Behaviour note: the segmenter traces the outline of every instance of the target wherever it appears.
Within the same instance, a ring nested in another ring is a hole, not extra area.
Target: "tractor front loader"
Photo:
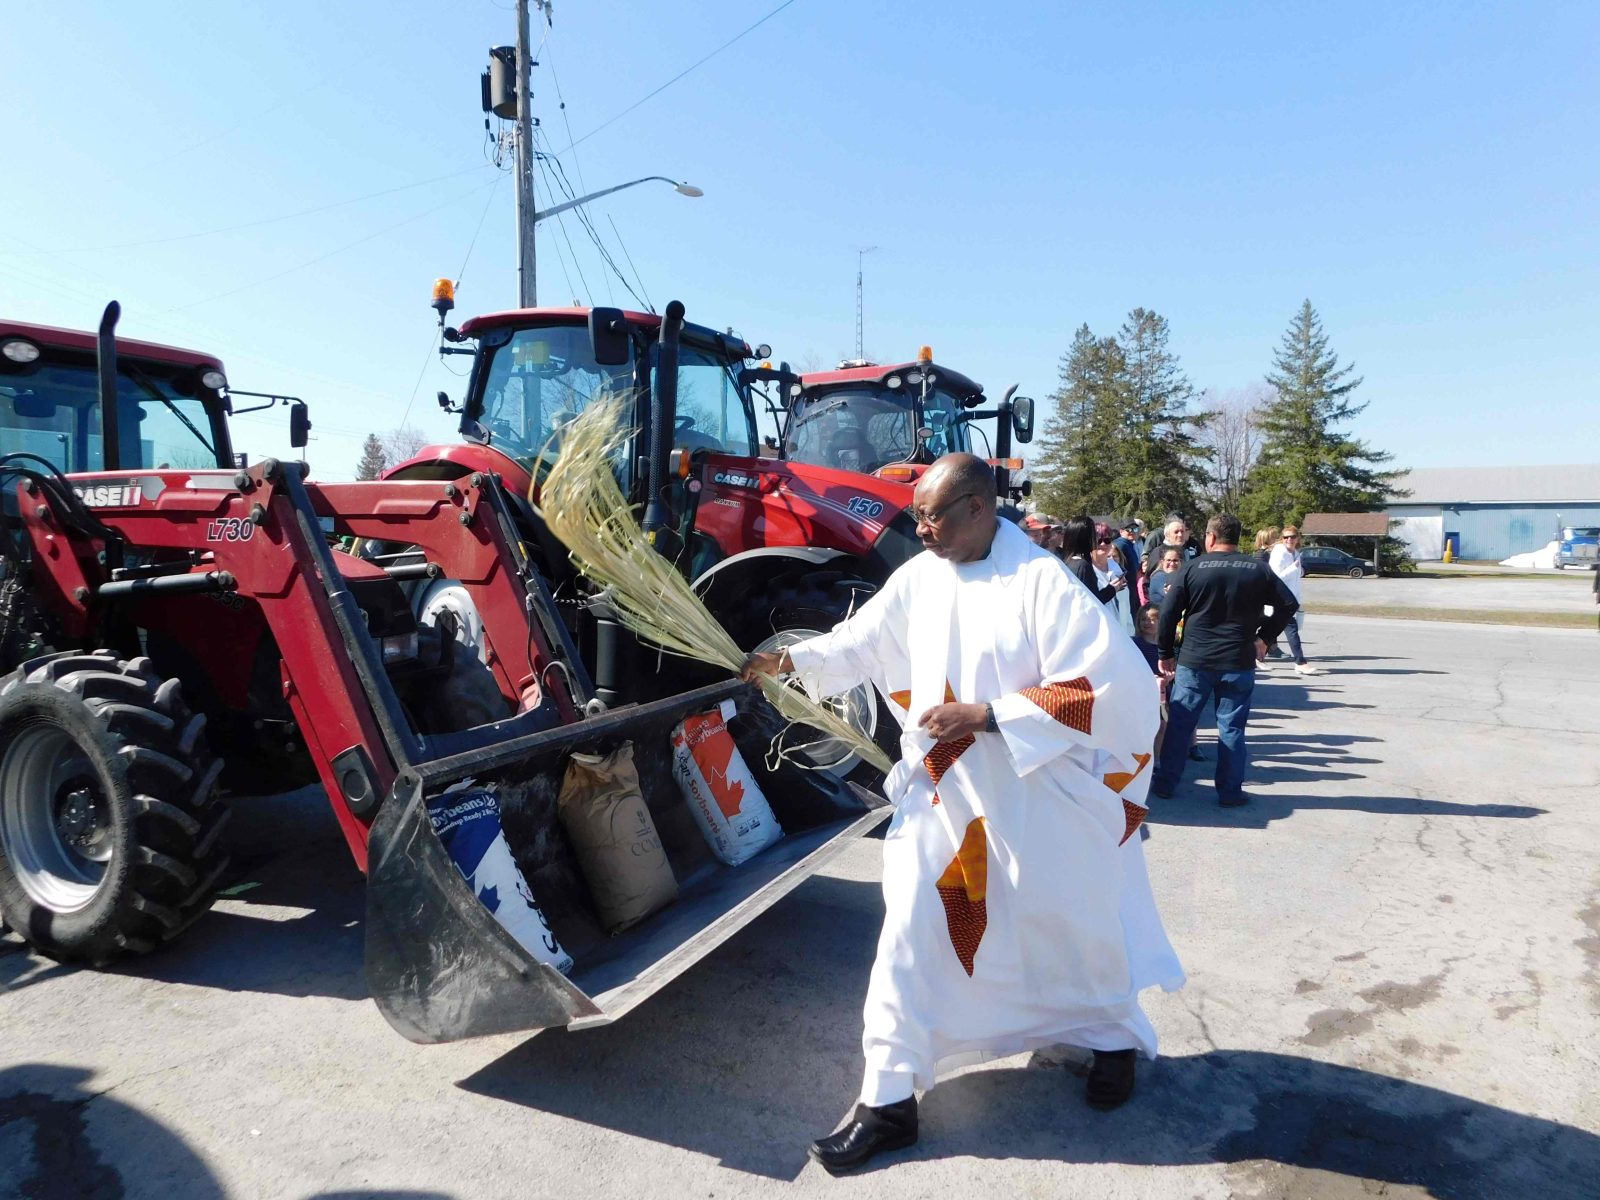
[[[366,969],[370,992],[389,1021],[411,1040],[428,1041],[614,1020],[694,963],[887,815],[882,800],[822,773],[763,763],[777,718],[748,686],[733,680],[605,712],[543,581],[518,542],[510,504],[496,477],[327,484],[306,481],[304,464],[268,459],[250,468],[170,468],[108,453],[93,472],[70,472],[26,449],[1,455],[4,538],[0,542],[0,646],[26,649],[0,686],[0,915],[42,953],[96,964],[158,948],[203,915],[225,870],[227,795],[320,779],[357,864],[368,873]],[[679,887],[677,901],[619,935],[608,937],[557,813],[557,794],[573,751],[605,752],[631,742],[644,798]],[[730,868],[713,855],[672,779],[671,727],[731,699],[738,708],[730,727],[786,836],[753,860]],[[475,891],[436,835],[430,813],[448,788],[492,789],[512,857],[573,966],[567,974],[536,958],[494,917],[495,898]],[[126,391],[116,357],[110,309],[98,340],[98,408],[123,425],[103,445],[142,445],[125,432],[156,408],[147,389]],[[463,652],[449,620],[418,624],[401,588],[411,580],[454,579],[481,620],[477,652]],[[46,411],[42,379],[0,368],[0,429]],[[342,551],[339,539],[408,544],[418,552],[388,567]],[[10,361],[51,361],[47,344],[13,355],[0,322],[0,347]]]

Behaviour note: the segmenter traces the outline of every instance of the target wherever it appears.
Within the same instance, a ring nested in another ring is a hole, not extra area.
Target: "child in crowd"
[[[1160,677],[1158,664],[1159,658],[1157,646],[1159,618],[1161,609],[1159,604],[1149,603],[1138,609],[1135,643],[1160,681],[1159,685],[1161,708],[1161,721],[1154,745],[1155,752],[1159,754],[1167,724],[1169,680]]]

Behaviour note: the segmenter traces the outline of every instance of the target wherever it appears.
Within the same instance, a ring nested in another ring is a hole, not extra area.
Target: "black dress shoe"
[[[831,1174],[836,1175],[858,1168],[878,1153],[911,1146],[918,1140],[917,1100],[912,1098],[876,1108],[859,1103],[850,1122],[838,1132],[813,1142],[809,1148],[808,1154]]]
[[[1198,746],[1191,746],[1188,752],[1188,760],[1195,762],[1204,762],[1209,761]]]
[[[1136,1049],[1116,1051],[1093,1051],[1094,1060],[1088,1075],[1086,1090],[1086,1099],[1090,1106],[1102,1110],[1116,1109],[1128,1100],[1134,1088],[1135,1079]]]

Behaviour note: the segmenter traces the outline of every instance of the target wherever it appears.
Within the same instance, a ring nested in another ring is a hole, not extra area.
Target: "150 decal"
[[[883,511],[885,506],[883,502],[865,496],[857,495],[849,498],[846,506],[851,513],[867,518],[877,518]]]

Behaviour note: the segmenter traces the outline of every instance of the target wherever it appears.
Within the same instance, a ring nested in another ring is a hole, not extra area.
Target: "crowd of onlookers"
[[[1083,515],[1062,522],[1038,513],[1025,516],[1021,525],[1034,542],[1058,555],[1072,574],[1113,611],[1114,619],[1133,639],[1161,682],[1163,720],[1155,751],[1161,754],[1170,690],[1177,675],[1159,648],[1163,608],[1169,596],[1193,590],[1193,585],[1176,586],[1187,565],[1205,552],[1182,515],[1173,513],[1158,528],[1147,532],[1143,522],[1133,517],[1114,525]],[[1258,624],[1272,636],[1264,651],[1267,657],[1283,657],[1276,638],[1286,640],[1297,674],[1314,675],[1318,670],[1306,661],[1300,637],[1303,570],[1297,526],[1261,529],[1255,534],[1253,558],[1268,568],[1249,593],[1255,616],[1240,625],[1245,657],[1252,660],[1248,645]],[[1224,515],[1209,524],[1204,545],[1238,563],[1250,551],[1216,535],[1219,520],[1228,531],[1237,531],[1238,521]],[[1219,733],[1232,733],[1221,726],[1237,725],[1236,758],[1241,779],[1243,766],[1243,722],[1248,713],[1248,689],[1244,689],[1242,712],[1235,721],[1219,722]],[[1185,713],[1183,736],[1190,746],[1171,752],[1202,761],[1204,757],[1193,745],[1193,714]],[[1182,621],[1193,598],[1186,594],[1178,612],[1166,614],[1182,640]],[[1215,672],[1219,682],[1237,688],[1230,672]],[[1272,591],[1279,586],[1277,621],[1273,621]],[[1233,780],[1229,790],[1238,794],[1239,780]],[[1227,603],[1239,608],[1241,601],[1231,597]],[[1235,794],[1223,802],[1239,802]]]

